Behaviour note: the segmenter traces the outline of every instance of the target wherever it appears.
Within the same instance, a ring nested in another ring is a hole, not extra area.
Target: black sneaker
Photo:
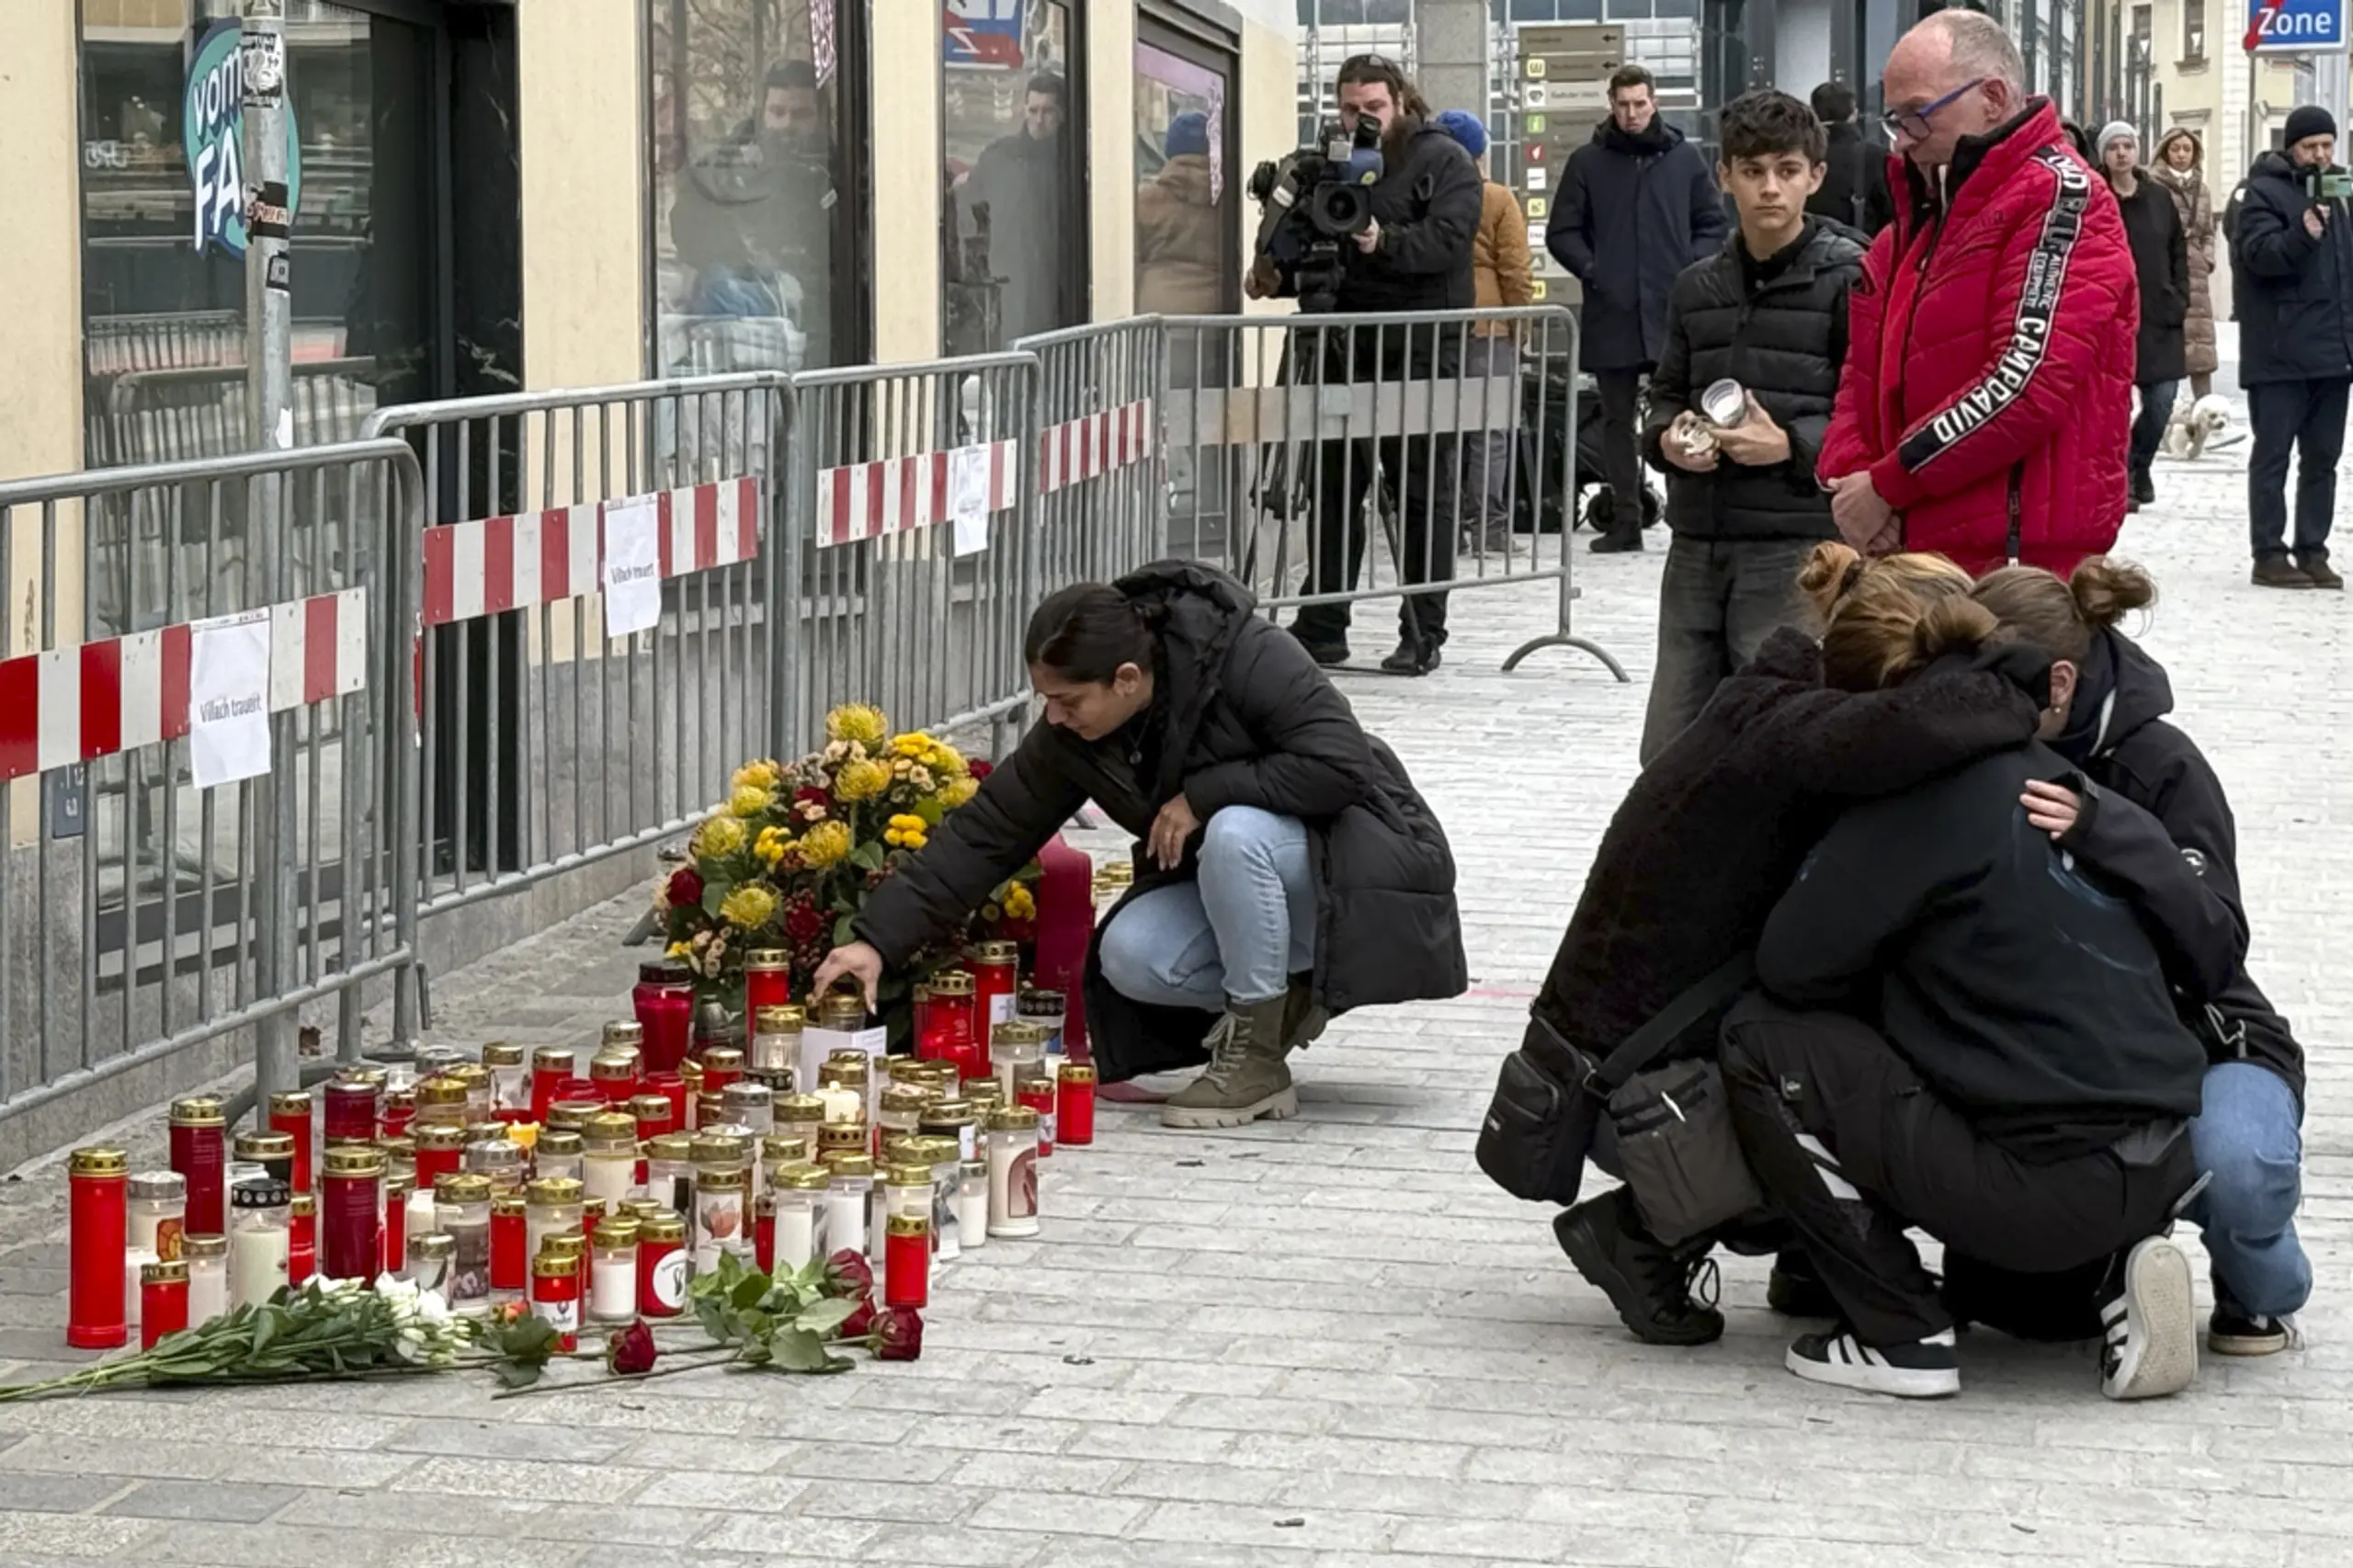
[[[2153,478],[2149,473],[2138,473],[2131,479],[2131,498],[2134,504],[2143,506],[2154,504],[2156,497]]]
[[[2271,1356],[2291,1348],[2298,1343],[2298,1330],[2291,1318],[2251,1313],[2224,1301],[2218,1303],[2208,1323],[2207,1347],[2216,1355],[2246,1358]]]
[[[1774,1313],[1795,1318],[1838,1318],[1841,1314],[1837,1304],[1823,1282],[1811,1259],[1804,1253],[1792,1249],[1779,1254],[1768,1280],[1768,1305]]]
[[[1713,1302],[1717,1274],[1705,1241],[1671,1249],[1643,1232],[1629,1194],[1621,1187],[1563,1211],[1554,1221],[1555,1234],[1580,1275],[1608,1296],[1625,1324],[1637,1338],[1654,1345],[1690,1346],[1715,1342],[1723,1334],[1724,1320]]]
[[[1943,1398],[1959,1394],[1961,1382],[1954,1333],[1949,1329],[1924,1340],[1882,1346],[1864,1346],[1850,1330],[1800,1336],[1788,1349],[1785,1364],[1793,1374],[1812,1381],[1903,1398],[1920,1399]]]
[[[2197,1335],[2191,1272],[2187,1257],[2171,1239],[2161,1235],[2143,1240],[2123,1255],[2103,1292],[2102,1393],[2117,1401],[2163,1397],[2180,1392],[2193,1381],[2197,1370]]]
[[[1346,664],[1352,654],[1345,638],[1331,638],[1313,631],[1302,631],[1295,624],[1290,630],[1292,635],[1302,646],[1314,663],[1323,667],[1332,667]]]
[[[1381,667],[1384,673],[1399,676],[1416,676],[1427,674],[1438,667],[1439,657],[1436,647],[1426,647],[1417,641],[1404,638],[1391,655],[1381,661]]]
[[[1599,535],[1589,542],[1588,550],[1595,553],[1641,552],[1645,548],[1640,531],[1613,530]]]

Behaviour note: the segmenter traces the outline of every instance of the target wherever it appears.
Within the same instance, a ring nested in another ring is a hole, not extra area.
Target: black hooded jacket
[[[1384,147],[1383,174],[1370,189],[1370,207],[1381,232],[1373,252],[1367,254],[1351,242],[1339,247],[1344,278],[1336,293],[1340,309],[1349,312],[1469,310],[1476,306],[1473,247],[1483,210],[1484,183],[1469,153],[1442,128],[1408,116],[1398,123]]]
[[[1908,789],[1979,756],[2025,743],[2047,698],[2048,662],[2018,647],[1988,651],[1984,668],[1929,675],[1893,689],[1854,695],[1824,687],[1820,649],[1804,634],[1786,628],[1771,635],[1748,667],[1721,684],[1699,716],[1640,774],[1607,829],[1534,1009],[1543,1022],[1587,1051],[1605,1054],[1688,990],[1756,943],[1769,914],[1814,844],[1845,806]],[[1714,1055],[1722,1006],[1681,1036],[1669,1055]]]
[[[1344,697],[1290,634],[1256,613],[1251,593],[1229,576],[1200,563],[1164,560],[1115,584],[1129,598],[1162,608],[1151,708],[1114,735],[1091,743],[1057,725],[1036,724],[969,803],[949,815],[928,844],[868,898],[854,928],[892,965],[961,922],[1000,881],[1020,869],[1089,799],[1142,842],[1162,806],[1181,792],[1203,823],[1228,806],[1250,806],[1305,822],[1319,890],[1314,990],[1333,1014],[1363,1006],[1455,996],[1468,985],[1450,850],[1441,827],[1390,749],[1363,731]],[[1085,1004],[1101,1076],[1106,1083],[1207,1061],[1205,1014],[1136,1003],[1113,992],[1099,971],[1100,926],[1086,968]],[[1104,926],[1143,892],[1197,875],[1198,835],[1176,871],[1163,871],[1136,853],[1136,884]]]
[[[2085,798],[2075,824],[2060,845],[2131,888],[2158,942],[2182,1008],[2215,1061],[2251,1060],[2281,1075],[2302,1102],[2305,1059],[2288,1021],[2275,1010],[2245,967],[2249,937],[2235,868],[2235,823],[2220,781],[2195,743],[2165,719],[2174,697],[2163,666],[2130,639],[2110,631],[2101,633],[2084,666],[2068,728],[2052,745],[2080,771],[2067,780]]]
[[[1655,364],[1665,346],[1669,293],[1683,269],[1717,253],[1732,226],[1708,158],[1664,119],[1655,119],[1643,133],[1631,135],[1606,119],[1568,160],[1545,232],[1546,248],[1581,283],[1580,363],[1585,369],[1632,369]]]
[[[2312,237],[2303,222],[2312,205],[2303,171],[2279,151],[2259,154],[2234,201],[2237,216],[2224,221],[2232,240],[2234,305],[2240,326],[2240,379],[2242,386],[2285,381],[2353,378],[2353,213],[2345,200],[2329,201],[2321,237]]]

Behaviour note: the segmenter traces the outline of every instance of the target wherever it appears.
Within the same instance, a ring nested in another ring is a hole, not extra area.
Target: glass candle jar
[[[490,1284],[494,1298],[513,1298],[526,1293],[529,1283],[529,1207],[522,1197],[502,1195],[492,1198],[490,1209]]]
[[[767,1088],[758,1084],[744,1081],[730,1085],[722,1092],[725,1123],[746,1128],[756,1138],[773,1131],[773,1097]]]
[[[878,1126],[881,1136],[886,1140],[893,1136],[919,1134],[923,1114],[935,1097],[929,1092],[908,1085],[895,1085],[882,1090],[879,1097]]]
[[[722,1093],[729,1085],[741,1081],[745,1069],[745,1054],[740,1048],[731,1045],[707,1047],[699,1055],[702,1082],[700,1092],[708,1094]]]
[[[648,1195],[681,1215],[690,1214],[693,1166],[693,1139],[680,1131],[655,1138],[646,1142]]]
[[[929,1272],[933,1249],[928,1211],[921,1215],[892,1213],[888,1217],[883,1288],[884,1301],[887,1306],[920,1308],[928,1304]]]
[[[317,1208],[319,1193],[291,1194],[289,1200],[289,1229],[290,1233],[288,1284],[299,1288],[316,1273]]]
[[[744,1011],[747,1017],[756,1018],[762,1009],[788,1006],[790,1002],[790,955],[784,950],[773,949],[754,949],[746,953],[744,965],[745,1002]]]
[[[817,1160],[820,1152],[814,1136],[804,1131],[786,1134],[772,1133],[758,1140],[759,1155],[758,1169],[771,1171],[788,1165],[813,1164]]]
[[[557,1347],[565,1353],[576,1349],[581,1318],[581,1261],[578,1257],[549,1255],[535,1257],[531,1266],[530,1306],[532,1313],[555,1332]]]
[[[695,1269],[699,1273],[715,1271],[722,1252],[749,1242],[748,1177],[741,1168],[712,1169],[698,1166],[694,1204]]]
[[[570,1048],[542,1045],[532,1051],[529,1105],[533,1120],[544,1123],[560,1088],[573,1079],[577,1053]]]
[[[446,1297],[452,1310],[470,1313],[487,1311],[492,1289],[491,1213],[494,1193],[489,1178],[476,1174],[457,1174],[439,1178],[433,1194],[438,1233],[449,1236],[453,1245]]]
[[[291,1195],[287,1185],[261,1178],[239,1183],[232,1194],[231,1229],[228,1235],[229,1291],[232,1309],[266,1303],[291,1282]]]
[[[770,1193],[774,1200],[774,1271],[781,1275],[801,1268],[816,1256],[820,1205],[833,1180],[830,1172],[810,1163],[776,1166],[769,1174]]]
[[[382,1208],[379,1220],[380,1254],[377,1267],[380,1272],[400,1277],[405,1268],[408,1228],[408,1208],[414,1194],[414,1182],[387,1176],[381,1186]],[[429,1214],[430,1199],[427,1195],[425,1207]]]
[[[124,1290],[128,1229],[128,1156],[122,1150],[107,1146],[75,1149],[69,1159],[69,1304],[68,1344],[75,1348],[104,1349],[123,1346],[128,1338],[128,1303]]]
[[[1039,1118],[1038,1157],[1042,1160],[1051,1157],[1053,1149],[1058,1087],[1047,1066],[1041,1064],[1034,1068],[1025,1068],[1017,1085],[1017,1103],[1036,1112]]]
[[[1017,1103],[1018,1085],[1025,1074],[1042,1070],[1045,1032],[1040,1027],[1016,1019],[994,1026],[991,1038],[991,1066],[1006,1104]]]
[[[306,1090],[272,1094],[267,1103],[267,1123],[270,1130],[289,1137],[292,1142],[290,1182],[293,1191],[311,1191],[315,1170],[313,1155],[313,1098]]]
[[[147,1262],[141,1270],[141,1348],[151,1349],[165,1336],[187,1329],[189,1322],[189,1273],[186,1261],[177,1260]]]
[[[449,1296],[454,1266],[456,1240],[447,1233],[437,1233],[418,1236],[408,1244],[405,1266],[406,1278],[421,1290],[429,1290],[443,1297],[446,1303]]]
[[[495,1078],[490,1068],[479,1062],[466,1062],[449,1068],[443,1075],[459,1083],[466,1092],[466,1119],[470,1125],[495,1119]]]
[[[803,1009],[787,1003],[759,1006],[752,1015],[753,1028],[749,1041],[749,1066],[761,1071],[792,1073],[797,1069],[806,1018]]]
[[[1067,1000],[1064,993],[1051,989],[1025,987],[1017,995],[1016,1016],[1022,1021],[1036,1025],[1046,1031],[1045,1054],[1050,1058],[1063,1054],[1063,1035]]]
[[[378,1140],[377,1146],[386,1158],[388,1177],[397,1177],[415,1183],[421,1180],[417,1167],[415,1139],[404,1136],[387,1136]],[[425,1180],[421,1189],[430,1193],[430,1180]]]
[[[1097,1069],[1090,1064],[1065,1061],[1061,1067],[1057,1087],[1056,1142],[1068,1146],[1087,1146],[1095,1141]]]
[[[601,1198],[584,1197],[582,1206],[583,1215],[581,1232],[584,1241],[592,1240],[597,1231],[612,1210]]]
[[[964,1251],[984,1246],[988,1238],[990,1211],[988,1164],[984,1159],[972,1159],[961,1163],[959,1187],[956,1200],[960,1245]]]
[[[960,1256],[961,1248],[957,1200],[961,1184],[961,1154],[956,1139],[941,1137],[921,1137],[912,1144],[911,1158],[929,1167],[931,1190],[930,1235],[934,1254],[945,1261]]]
[[[176,1260],[181,1255],[182,1241],[187,1230],[187,1181],[176,1171],[141,1173],[128,1178],[127,1241],[131,1251],[149,1253],[160,1261]]]
[[[379,1089],[373,1083],[340,1076],[324,1086],[324,1136],[327,1141],[369,1142],[380,1135],[378,1121]]]
[[[617,1217],[608,1219],[597,1229],[591,1245],[591,1269],[589,1284],[589,1316],[597,1322],[625,1324],[638,1317],[638,1277],[637,1256],[641,1228],[634,1219]]]
[[[201,1326],[231,1310],[228,1273],[228,1239],[225,1235],[189,1234],[184,1238],[182,1256],[189,1270],[189,1325]]]
[[[972,1159],[977,1156],[977,1118],[970,1103],[958,1098],[934,1101],[925,1108],[918,1120],[918,1133],[924,1136],[952,1140],[958,1148],[960,1159]]]
[[[653,1319],[675,1318],[683,1312],[688,1299],[688,1264],[686,1221],[676,1214],[665,1213],[641,1220],[636,1258],[638,1307],[641,1315]]]
[[[609,1045],[591,1059],[590,1080],[596,1086],[599,1097],[608,1106],[622,1106],[636,1096],[640,1081],[641,1053],[635,1046],[620,1049]],[[625,1028],[635,1034],[638,1026],[629,1024],[624,1026],[608,1026],[608,1032],[615,1027]]]
[[[871,1155],[874,1152],[874,1142],[868,1125],[861,1119],[824,1125],[819,1131],[818,1150],[821,1162],[828,1161],[837,1154],[862,1153]]]
[[[1016,1017],[1019,949],[1017,944],[1007,941],[984,941],[971,949],[970,962],[975,984],[976,1003],[975,1026],[987,1028],[993,1039],[995,1027]]]
[[[318,1243],[318,1266],[329,1278],[372,1280],[381,1269],[384,1162],[380,1152],[371,1147],[332,1148],[327,1153],[322,1187]]]
[[[408,1135],[414,1129],[416,1105],[414,1086],[389,1086],[381,1096],[379,1108],[379,1131],[381,1138]]]
[[[836,1124],[867,1119],[870,1061],[862,1052],[835,1052],[821,1066],[817,1096],[824,1108],[824,1121]]]
[[[1017,1105],[992,1112],[989,1123],[989,1234],[1011,1239],[1040,1234],[1037,1169],[1037,1112]]]
[[[629,1114],[608,1114],[592,1119],[581,1135],[584,1150],[581,1176],[587,1195],[615,1208],[627,1199],[635,1186],[639,1156],[638,1121]]]
[[[464,1170],[489,1177],[496,1192],[513,1193],[521,1191],[527,1178],[526,1157],[523,1149],[509,1140],[501,1139],[494,1141],[486,1140],[469,1144],[465,1149]]]
[[[464,1167],[464,1157],[467,1140],[462,1129],[445,1127],[426,1127],[417,1130],[412,1139],[415,1153],[415,1176],[420,1184],[435,1183],[443,1176],[457,1173]]]
[[[526,1248],[528,1257],[538,1258],[549,1235],[581,1233],[585,1191],[581,1181],[565,1176],[533,1180],[524,1188],[527,1210]]]
[[[506,1041],[491,1041],[482,1047],[481,1064],[491,1072],[493,1082],[493,1103],[494,1110],[525,1111],[530,1108],[530,1073],[527,1054],[521,1045]]]
[[[470,1107],[468,1085],[453,1073],[438,1074],[420,1081],[415,1088],[416,1103],[415,1126],[465,1126],[474,1119]]]
[[[581,1119],[577,1127],[550,1126],[536,1137],[533,1153],[533,1176],[538,1178],[584,1179],[587,1125],[610,1113],[601,1110]]]
[[[771,1119],[773,1133],[781,1136],[797,1135],[806,1137],[814,1144],[819,1131],[826,1120],[825,1102],[813,1092],[779,1097],[772,1100]]]
[[[977,1075],[985,1066],[981,1044],[986,1039],[985,1028],[979,1021],[974,975],[963,970],[948,970],[935,974],[930,983],[934,1033],[929,1043],[919,1045],[918,1055],[950,1063],[959,1076]]]
[[[696,1127],[698,1107],[705,1086],[700,1063],[689,1056],[677,1070],[679,1084],[677,1097],[680,1119],[678,1125],[680,1131],[693,1131]]]
[[[829,1256],[846,1249],[863,1256],[869,1249],[869,1210],[876,1179],[872,1159],[861,1153],[841,1154],[829,1163],[830,1178],[820,1207],[821,1223],[818,1249],[821,1256]]]
[[[634,1096],[626,1108],[635,1121],[638,1139],[642,1142],[665,1135],[676,1130],[673,1103],[665,1094],[649,1091]]]
[[[579,1131],[592,1117],[607,1113],[611,1108],[603,1098],[587,1092],[585,1085],[579,1096],[573,1096],[571,1085],[567,1085],[564,1093],[551,1105],[545,1124],[546,1131]]]
[[[215,1234],[225,1228],[227,1158],[227,1123],[221,1100],[211,1096],[192,1096],[174,1102],[169,1110],[169,1167],[186,1179],[186,1227]]]
[[[631,998],[633,1016],[643,1030],[645,1066],[651,1072],[676,1073],[688,1054],[692,1030],[695,997],[693,976],[687,967],[670,960],[642,965]]]

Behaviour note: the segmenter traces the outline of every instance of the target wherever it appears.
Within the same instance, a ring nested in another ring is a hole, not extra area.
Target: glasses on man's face
[[[1918,108],[1893,110],[1881,115],[1881,122],[1890,136],[1902,135],[1916,141],[1924,140],[1933,134],[1932,117],[1984,85],[1989,79],[1982,77],[1971,80],[1942,97]]]

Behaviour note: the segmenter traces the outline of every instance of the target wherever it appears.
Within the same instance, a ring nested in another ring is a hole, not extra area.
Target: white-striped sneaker
[[[2111,1277],[2112,1294],[2103,1302],[2102,1393],[2119,1401],[2163,1397],[2180,1392],[2195,1379],[2198,1358],[2198,1328],[2190,1266],[2179,1247],[2165,1236],[2153,1236],[2135,1244],[2126,1256],[2119,1274]]]
[[[1961,1383],[1954,1333],[1949,1329],[1925,1340],[1881,1346],[1865,1346],[1850,1330],[1802,1335],[1790,1345],[1785,1360],[1789,1369],[1801,1378],[1827,1384],[1905,1398],[1923,1399],[1949,1397],[1960,1392]]]

